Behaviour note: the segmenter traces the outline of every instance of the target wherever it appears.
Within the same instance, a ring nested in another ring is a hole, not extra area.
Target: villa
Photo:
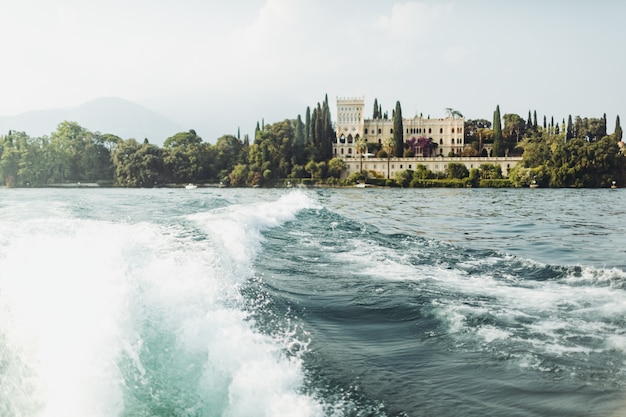
[[[503,175],[507,176],[509,171],[521,160],[521,156],[513,157],[461,157],[448,155],[460,155],[464,147],[464,117],[455,115],[433,119],[417,115],[412,118],[403,118],[404,143],[413,145],[416,157],[392,157],[388,163],[387,158],[378,158],[371,154],[360,155],[357,151],[356,143],[361,137],[368,143],[382,144],[384,140],[393,137],[393,118],[366,119],[364,113],[364,97],[359,98],[337,98],[336,139],[333,144],[333,156],[342,158],[346,163],[346,169],[342,176],[346,177],[362,168],[366,171],[374,171],[384,177],[393,178],[396,171],[411,170],[421,163],[434,172],[445,171],[447,164],[452,162],[465,164],[468,169],[476,168],[485,163],[500,165]],[[421,147],[420,138],[428,138],[433,145]]]

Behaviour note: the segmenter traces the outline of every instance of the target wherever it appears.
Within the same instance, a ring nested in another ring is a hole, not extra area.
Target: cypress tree
[[[526,129],[528,130],[531,130],[533,128],[531,116],[531,112],[529,109],[528,116],[526,125]]]
[[[318,123],[318,111],[316,107],[314,107],[311,117],[311,133],[310,142],[313,147],[317,147]]]
[[[309,106],[308,105],[306,110],[305,117],[305,143],[310,143],[311,141],[311,111]]]
[[[296,163],[299,164],[303,164],[305,161],[304,155],[305,143],[305,127],[299,114],[297,117],[294,135],[295,150],[294,154]]]
[[[533,126],[534,130],[537,130],[538,125],[537,122],[537,114],[536,110],[534,110],[533,115]]]
[[[304,144],[305,139],[304,132],[304,125],[301,118],[301,115],[298,114],[295,124],[295,129],[294,142],[296,146],[303,146]]]
[[[568,140],[574,137],[574,128],[571,115],[569,115],[568,118],[566,130],[566,140]]]
[[[545,131],[547,128],[547,119],[545,115],[544,114],[543,121],[543,127]]]
[[[375,119],[375,120],[380,118],[379,109],[378,105],[377,98],[375,98],[373,108],[373,119]]]
[[[618,142],[621,142],[623,137],[623,132],[620,123],[620,119],[619,115],[617,115],[615,127],[615,137]]]
[[[320,155],[323,160],[330,160],[332,157],[332,144],[335,136],[329,107],[327,95],[326,94],[322,110],[322,132],[323,132],[321,140],[320,149]]]
[[[394,126],[393,131],[394,147],[396,157],[403,157],[404,147],[403,124],[401,106],[399,101],[397,101],[394,113],[393,124]]]
[[[501,126],[501,119],[499,106],[499,104],[494,112],[493,121],[493,155],[499,157],[505,155],[504,148]]]

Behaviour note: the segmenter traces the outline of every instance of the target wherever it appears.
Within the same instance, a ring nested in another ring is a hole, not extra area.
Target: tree
[[[493,164],[485,163],[480,165],[479,170],[480,179],[502,179],[502,170],[500,164]]]
[[[395,156],[402,157],[404,148],[404,143],[403,124],[401,106],[399,101],[397,101],[394,113],[393,124],[393,137],[395,145],[394,147],[395,151]]]
[[[187,132],[180,132],[170,137],[165,140],[163,145],[165,148],[169,148],[179,146],[186,146],[194,144],[200,144],[203,140],[196,134],[195,130],[192,129]]]
[[[307,106],[306,112],[305,115],[305,145],[309,144],[311,141],[311,112],[310,107]]]
[[[574,130],[574,125],[572,122],[572,115],[570,114],[567,118],[567,129],[565,132],[565,140],[569,140],[575,137]]]
[[[375,120],[380,118],[379,109],[377,98],[375,98],[373,108],[373,119]]]
[[[224,135],[218,139],[214,147],[215,151],[215,171],[220,181],[231,173],[236,165],[245,162],[242,157],[243,155],[243,145],[237,138],[231,135]],[[260,139],[260,131],[258,136]]]
[[[382,145],[384,151],[386,152],[387,156],[387,179],[391,178],[390,177],[390,158],[394,150],[395,143],[394,138],[390,137],[388,137],[383,140]]]
[[[356,140],[355,145],[356,151],[360,156],[360,172],[364,171],[363,170],[363,156],[367,151],[367,143],[364,138],[360,137]]]
[[[339,178],[340,178],[341,174],[345,168],[346,164],[345,163],[342,159],[338,158],[332,158],[328,163],[327,175],[330,177]]]
[[[116,180],[117,184],[122,186],[139,187],[151,187],[157,184],[163,183],[165,178],[164,172],[163,149],[148,143],[139,144],[135,139],[129,139],[118,144],[113,152],[112,157],[115,168]]]
[[[305,161],[305,125],[302,121],[299,114],[295,122],[294,137],[294,164],[303,164]]]
[[[461,163],[456,163],[448,163],[445,170],[448,178],[453,179],[461,179],[469,176],[469,171],[465,165]]]
[[[447,117],[455,119],[458,118],[462,118],[463,116],[460,112],[452,108],[447,108],[445,109],[446,111]]]
[[[499,157],[504,156],[505,152],[504,151],[504,147],[502,135],[501,124],[501,120],[499,104],[494,112],[493,121],[493,155]]]
[[[515,114],[506,114],[503,116],[504,122],[504,129],[508,134],[509,141],[515,135],[516,144],[519,143],[519,138],[524,132],[524,128],[526,124],[524,120],[519,115]]]
[[[615,130],[614,134],[617,142],[621,142],[623,137],[623,132],[620,123],[620,118],[618,114],[616,118]]]
[[[596,141],[589,142],[576,137],[566,142],[557,142],[551,156],[550,165],[552,169],[550,179],[550,186],[557,187],[606,187],[613,181],[624,182],[626,170],[626,157],[620,152],[617,143],[608,136]]]

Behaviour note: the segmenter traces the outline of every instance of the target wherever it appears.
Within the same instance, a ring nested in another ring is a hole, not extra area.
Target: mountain
[[[152,143],[161,146],[164,140],[178,132],[188,130],[166,117],[144,106],[116,97],[109,97],[105,98],[99,98],[73,108],[43,110],[26,112],[15,116],[0,117],[0,133],[4,134],[10,130],[23,131],[33,137],[49,135],[57,129],[58,124],[64,121],[72,121],[93,132],[107,133],[114,134],[124,139],[133,138],[141,142],[146,138]]]

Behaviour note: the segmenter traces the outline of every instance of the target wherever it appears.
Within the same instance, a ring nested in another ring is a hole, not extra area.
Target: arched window
[[[368,130],[366,127],[364,130],[364,134],[368,134]]]
[[[455,133],[455,128],[454,127],[451,129],[451,133]]]
[[[381,135],[382,131],[379,127],[378,132],[379,135],[380,133]]]
[[[443,145],[443,140],[444,139],[440,138],[440,143],[439,141],[440,145]]]
[[[440,134],[443,134],[443,128],[440,128]]]

